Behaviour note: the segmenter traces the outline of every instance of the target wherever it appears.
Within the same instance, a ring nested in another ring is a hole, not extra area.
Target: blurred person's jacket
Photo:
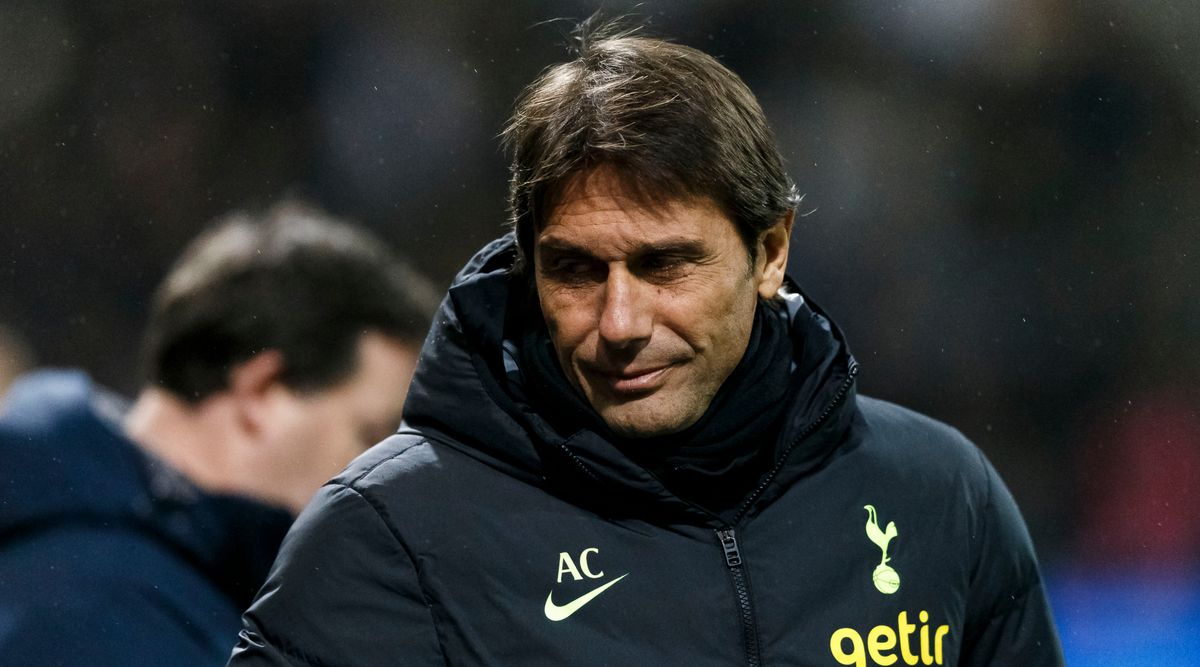
[[[262,581],[292,518],[289,512],[239,497],[208,494],[128,439],[120,430],[124,400],[94,385],[83,372],[43,371],[18,380],[6,397],[0,421],[0,665],[216,665],[226,661],[239,616]]]
[[[792,351],[779,444],[748,443],[769,458],[737,457],[709,483],[663,484],[667,469],[654,472],[583,422],[572,421],[570,402],[530,398],[537,373],[511,333],[523,284],[511,278],[512,236],[486,247],[455,280],[426,344],[405,410],[407,428],[370,451],[320,492],[298,519],[245,622],[230,665],[693,665],[874,664],[1057,665],[1062,659],[1031,543],[1013,499],[981,452],[954,429],[896,406],[856,394],[857,366],[836,326],[801,294],[787,298],[779,349]]]

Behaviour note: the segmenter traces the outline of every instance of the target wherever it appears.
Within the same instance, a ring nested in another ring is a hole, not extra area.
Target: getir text
[[[921,610],[918,616],[920,625],[909,623],[907,612],[899,612],[896,627],[878,625],[868,631],[865,638],[854,628],[839,628],[830,636],[830,649],[834,658],[842,665],[865,667],[869,664],[886,667],[902,660],[904,665],[943,665],[943,641],[950,631],[949,625],[941,625],[931,632],[928,611]]]

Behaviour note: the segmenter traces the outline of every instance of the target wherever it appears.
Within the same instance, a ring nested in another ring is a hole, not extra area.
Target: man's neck
[[[241,436],[236,430],[236,416],[232,414],[232,406],[218,397],[207,399],[197,404],[188,404],[169,392],[155,388],[146,388],[138,396],[125,418],[123,426],[127,436],[142,448],[176,469],[198,486],[210,492],[246,493],[236,460],[237,440]]]

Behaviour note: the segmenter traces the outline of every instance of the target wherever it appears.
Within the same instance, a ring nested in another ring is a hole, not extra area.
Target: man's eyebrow
[[[705,244],[702,240],[691,238],[670,238],[660,240],[640,246],[637,250],[637,254],[652,254],[681,255],[689,257],[704,255],[708,251]]]
[[[539,254],[544,252],[567,255],[592,255],[587,247],[579,245],[563,239],[552,237],[537,240],[536,250]]]

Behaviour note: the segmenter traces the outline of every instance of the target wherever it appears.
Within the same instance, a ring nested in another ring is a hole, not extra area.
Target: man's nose
[[[604,289],[604,299],[599,325],[599,334],[603,342],[612,348],[623,349],[638,346],[649,340],[654,325],[652,295],[646,291],[647,287],[621,267],[609,269]]]

